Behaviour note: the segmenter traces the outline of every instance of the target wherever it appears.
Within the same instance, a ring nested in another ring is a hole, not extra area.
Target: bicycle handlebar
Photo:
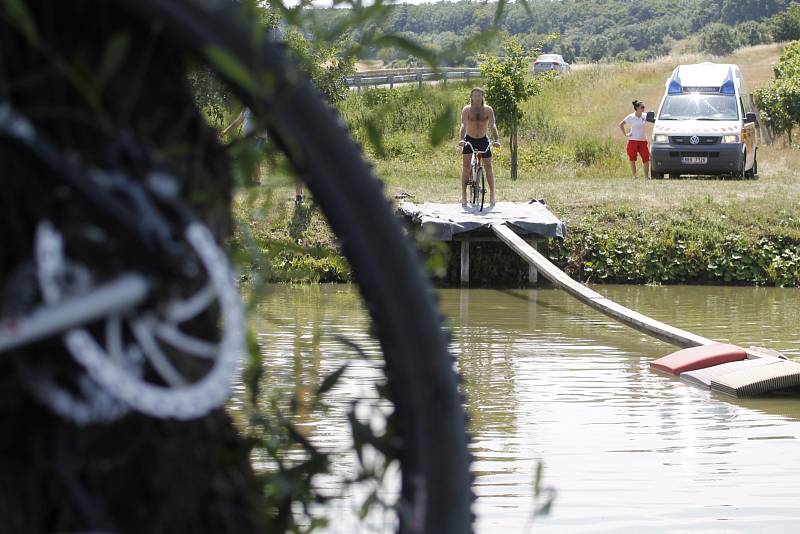
[[[468,146],[473,153],[476,154],[484,154],[488,153],[490,149],[491,149],[493,144],[497,144],[499,147],[499,142],[491,142],[490,140],[489,144],[486,149],[482,151],[478,150],[476,150],[472,144],[468,141],[464,141],[464,146]]]

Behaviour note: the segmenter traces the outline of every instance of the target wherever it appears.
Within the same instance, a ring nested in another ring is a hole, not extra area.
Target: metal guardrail
[[[383,71],[366,71],[346,78],[346,82],[350,88],[354,87],[359,91],[363,88],[389,85],[390,90],[396,84],[417,83],[421,89],[423,82],[438,81],[445,83],[449,80],[465,80],[480,78],[480,71],[476,68],[467,68],[463,69],[450,69],[438,71],[429,70],[412,72],[404,71],[387,72]]]

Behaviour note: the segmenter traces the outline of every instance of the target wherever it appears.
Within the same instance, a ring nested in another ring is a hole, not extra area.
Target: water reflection
[[[315,516],[325,516],[333,520],[328,532],[354,532],[359,528],[369,528],[376,532],[390,532],[395,521],[392,514],[373,513],[363,523],[358,520],[358,508],[366,499],[373,486],[368,482],[347,486],[342,484],[342,480],[354,478],[357,468],[357,459],[350,446],[352,442],[347,417],[352,409],[361,421],[370,423],[376,432],[381,430],[389,407],[379,399],[375,387],[383,379],[379,346],[368,334],[368,324],[357,293],[352,287],[327,285],[301,286],[275,285],[258,307],[252,322],[264,363],[264,376],[260,383],[263,391],[261,409],[268,413],[274,413],[270,403],[275,402],[281,412],[287,416],[293,403],[299,407],[292,420],[296,427],[321,450],[332,455],[332,475],[315,477],[314,484],[330,502],[313,508]],[[315,393],[326,377],[346,363],[348,367],[333,389],[326,394],[326,401],[323,407],[314,404]],[[399,477],[395,470],[390,468],[380,495],[390,503],[399,490]],[[241,421],[246,393],[243,384],[238,384],[230,408],[231,412]],[[254,464],[257,469],[274,468],[266,459],[255,457]],[[289,460],[300,460],[304,455],[299,447],[287,453]],[[366,358],[341,340],[357,345]]]
[[[552,515],[536,521],[534,532],[582,532],[748,531],[792,532],[800,516],[795,506],[800,493],[800,466],[791,461],[800,431],[800,399],[733,400],[648,371],[648,362],[676,349],[612,321],[556,290],[441,290],[441,305],[453,335],[451,347],[463,376],[475,456],[478,533],[522,532],[533,508],[532,479],[537,460],[544,459],[546,480],[560,491]],[[349,336],[375,355],[377,348],[367,335],[367,322],[355,289],[347,286],[276,286],[260,308],[259,343],[266,358],[269,387],[280,392],[310,394],[324,376],[354,355],[334,339],[338,333]],[[667,323],[717,340],[771,348],[800,358],[800,290],[761,288],[603,286],[594,288],[611,299]],[[335,410],[324,417],[304,412],[304,422],[322,442],[334,447],[348,430],[334,419],[343,418],[351,397],[375,395],[370,385],[381,376],[371,363],[356,359],[336,399]],[[331,532],[353,532],[353,525],[336,524]]]
[[[533,505],[531,480],[536,458],[545,459],[547,476],[560,490],[553,516],[536,521],[536,531],[585,532],[715,530],[724,519],[727,531],[748,531],[758,525],[768,531],[792,530],[800,516],[789,503],[798,496],[799,470],[787,461],[800,430],[800,399],[735,401],[650,372],[647,362],[676,349],[618,324],[555,290],[502,291],[443,291],[444,312],[451,317],[456,340],[466,336],[472,343],[453,343],[465,381],[470,413],[479,413],[474,450],[476,456],[479,532],[521,532]],[[754,344],[798,355],[800,294],[797,290],[700,287],[608,287],[596,288],[611,299],[666,322],[706,336],[747,345]],[[471,376],[485,371],[475,363],[489,346],[506,348],[492,360],[503,359],[510,376]],[[513,410],[515,426],[492,425],[491,413]],[[477,324],[491,342],[473,339]],[[475,391],[476,385],[493,391]]]

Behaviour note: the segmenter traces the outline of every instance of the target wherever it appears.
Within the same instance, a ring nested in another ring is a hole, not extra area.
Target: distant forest
[[[742,44],[758,44],[770,40],[769,18],[796,3],[790,0],[529,0],[530,14],[519,2],[506,5],[498,27],[503,34],[514,36],[530,49],[544,42],[544,50],[563,54],[567,61],[596,61],[613,58],[635,61],[668,54],[674,42],[715,27],[718,33],[720,25],[730,26]],[[497,6],[496,2],[476,2],[464,0],[457,2],[445,2],[415,5],[397,4],[382,21],[362,26],[356,32],[400,34],[443,53],[447,64],[474,65],[476,52],[494,50],[499,39],[488,40],[471,49],[462,49],[461,42],[492,27]],[[315,9],[315,19],[322,28],[333,29],[347,13],[339,9]],[[381,48],[367,49],[367,55],[391,63],[410,62],[407,51]]]

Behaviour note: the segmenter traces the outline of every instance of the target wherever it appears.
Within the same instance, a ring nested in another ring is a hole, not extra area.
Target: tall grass
[[[721,178],[695,178],[676,180],[632,180],[624,150],[626,141],[617,125],[632,109],[631,100],[643,100],[649,109],[656,109],[664,89],[664,82],[676,64],[702,61],[710,58],[683,55],[646,63],[597,65],[580,68],[547,84],[541,92],[523,105],[524,116],[520,131],[519,179],[509,180],[510,159],[506,146],[493,151],[498,201],[524,201],[534,198],[545,198],[551,210],[573,228],[626,228],[631,236],[654,231],[658,225],[675,224],[699,235],[712,219],[720,237],[726,232],[747,235],[753,240],[777,237],[800,242],[800,186],[796,169],[800,168],[800,151],[780,140],[759,149],[760,180],[736,180]],[[412,86],[353,93],[338,109],[386,185],[388,196],[410,195],[415,202],[459,201],[461,158],[457,145],[458,111],[468,102],[469,84],[451,84],[419,88]],[[739,63],[751,90],[771,81],[771,66],[782,52],[779,44],[742,49],[717,61]],[[431,146],[429,132],[436,118],[447,109],[453,110],[451,131],[440,146]],[[315,223],[301,237],[304,244],[335,252],[333,236]],[[369,141],[368,128],[370,124],[383,133],[383,152],[380,156]],[[259,231],[280,241],[280,221],[259,223]],[[278,174],[268,179],[279,182],[278,197],[292,199],[290,182]]]
[[[771,64],[776,62],[781,50],[779,44],[740,49],[727,58],[711,58],[699,55],[681,55],[643,63],[628,63],[585,66],[546,84],[540,93],[522,105],[524,116],[521,124],[519,180],[509,181],[509,155],[505,146],[495,151],[494,167],[498,180],[498,199],[503,200],[522,200],[547,193],[553,202],[573,204],[573,186],[583,192],[582,203],[589,205],[608,196],[625,198],[642,191],[638,201],[648,206],[668,206],[696,195],[731,195],[744,201],[758,197],[758,191],[784,190],[793,198],[792,171],[800,162],[800,152],[787,147],[779,140],[771,146],[762,146],[759,153],[761,181],[753,183],[728,181],[723,189],[716,180],[684,180],[679,182],[632,184],[624,150],[626,141],[617,125],[632,109],[631,100],[643,100],[649,109],[656,109],[664,90],[664,82],[676,64],[709,60],[739,63],[751,89],[768,83],[771,78]],[[403,192],[414,195],[417,200],[456,201],[461,165],[455,138],[459,125],[456,112],[468,102],[469,85],[451,84],[447,86],[408,87],[367,91],[353,95],[341,106],[340,111],[358,140],[365,144],[367,156],[375,162],[377,172],[387,183],[391,194]],[[448,106],[456,111],[449,138],[439,147],[430,146],[427,132],[435,119]],[[379,158],[369,144],[365,126],[370,119],[379,125],[384,135],[385,154]],[[660,194],[662,186],[674,194]]]

